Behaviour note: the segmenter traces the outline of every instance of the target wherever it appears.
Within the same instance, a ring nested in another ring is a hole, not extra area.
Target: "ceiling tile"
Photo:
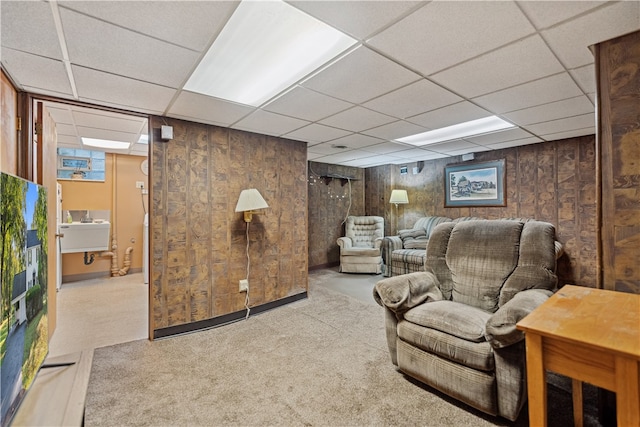
[[[445,107],[412,117],[406,120],[430,129],[437,129],[455,124],[473,120],[490,116],[492,114],[468,101],[464,101],[459,103]]]
[[[285,134],[308,124],[308,122],[301,120],[281,115],[260,110],[257,110],[252,113],[235,124],[233,128],[264,134],[278,136]]]
[[[337,148],[333,142],[326,143],[322,143],[311,146],[308,146],[307,151],[313,153],[325,155],[341,153],[348,149],[341,148]]]
[[[51,10],[50,4],[46,2],[26,1],[1,1],[2,12],[0,16],[0,38],[2,42],[2,46],[54,59],[62,59],[62,54]],[[3,63],[5,52],[3,50]]]
[[[451,92],[425,79],[419,81],[372,100],[363,105],[367,108],[402,119],[458,102],[462,100],[462,98]]]
[[[465,97],[475,97],[520,84],[564,71],[562,66],[541,38],[536,35],[509,45],[439,73],[432,76],[432,80]]]
[[[199,54],[190,50],[124,29],[66,9],[60,9],[62,22],[64,26],[70,60],[74,64],[144,81],[175,88],[180,87],[199,58]]]
[[[99,129],[87,127],[77,126],[76,128],[79,136],[82,137],[110,140],[113,141],[119,141],[133,143],[137,142],[139,134],[137,133],[128,133],[111,130]]]
[[[478,136],[470,137],[464,139],[473,143],[485,146],[496,143],[526,138],[531,136],[531,134],[520,128],[515,128]]]
[[[450,152],[456,150],[470,150],[467,152],[472,152],[476,148],[478,148],[478,145],[464,140],[456,140],[437,144],[431,144],[423,147],[431,151],[448,154]]]
[[[572,0],[568,1],[556,0],[551,3],[543,1],[517,1],[518,4],[533,23],[538,30],[544,29],[592,9],[606,3],[606,1],[592,1],[582,0],[578,1]]]
[[[577,116],[555,120],[547,122],[530,125],[525,128],[532,133],[541,136],[552,134],[556,134],[561,132],[570,131],[587,128],[595,126],[596,121],[594,112]]]
[[[607,2],[606,6],[596,9],[589,13],[542,32],[543,36],[557,56],[568,69],[572,69],[592,63],[594,59],[588,46],[605,41],[638,29],[640,22],[640,1],[622,1],[620,2]]]
[[[317,142],[323,142],[333,140],[350,134],[351,132],[319,124],[314,123],[291,132],[284,135],[287,138],[303,141],[306,141],[310,143]]]
[[[519,125],[528,125],[536,123],[547,122],[562,117],[567,117],[576,116],[588,113],[593,113],[595,110],[594,106],[585,94],[580,96],[534,107],[520,110],[505,114],[504,115],[507,119]]]
[[[343,162],[344,166],[361,167],[369,167],[387,164],[396,158],[392,156],[374,155],[370,157],[364,157],[360,158],[350,161]],[[402,160],[398,158],[397,161]]]
[[[408,70],[365,47],[361,46],[355,50],[314,76],[302,83],[301,85],[336,98],[359,104],[376,97],[418,80],[420,76]]]
[[[61,7],[78,11],[85,14],[152,37],[179,45],[197,51],[201,51],[207,48],[213,36],[221,30],[239,3],[239,1],[228,1],[128,1],[125,8],[121,2],[113,1],[58,1]]]
[[[106,112],[99,112],[95,110],[83,109],[82,111],[78,110],[73,112],[74,123],[79,127],[102,129],[117,129],[123,132],[138,134],[146,123],[148,119],[140,117],[119,115],[112,115]]]
[[[205,123],[228,127],[229,126],[255,110],[250,107],[187,91],[181,91],[179,95],[169,109],[168,114],[171,117],[181,118],[189,120],[197,119]]]
[[[56,126],[56,132],[60,135],[76,135],[76,129],[75,125],[71,124],[63,123],[57,123]]]
[[[64,98],[68,98],[73,96],[68,77],[64,66],[61,61],[51,59],[41,56],[33,55],[7,48],[2,48],[2,64],[9,70],[9,74],[16,79],[16,83],[26,88],[32,88],[36,93],[41,93],[45,88],[49,94],[53,94]],[[46,73],[41,71],[46,69]]]
[[[317,162],[318,161],[324,163],[336,163],[340,164],[340,163],[354,160],[361,157],[366,157],[370,156],[370,153],[365,152],[358,150],[351,150],[346,152],[334,154],[329,155],[318,158]]]
[[[399,151],[405,150],[408,148],[393,142],[384,142],[382,143],[368,146],[361,149],[365,151],[378,154],[390,154]]]
[[[595,127],[589,127],[585,128],[565,131],[563,132],[547,134],[541,136],[547,141],[552,141],[583,136],[591,135],[595,135],[596,129]]]
[[[45,102],[44,105],[46,109],[56,123],[56,126],[63,124],[74,124],[73,114],[68,105],[57,104],[53,104],[49,102]]]
[[[161,86],[126,78],[81,67],[73,66],[72,68],[80,100],[91,103],[98,101],[102,105],[115,106],[123,109],[155,114],[162,114],[173,96],[174,90]]]
[[[492,93],[474,99],[472,100],[478,104],[497,114],[535,106],[563,99],[579,96],[583,93],[568,73],[565,72]]]
[[[382,141],[381,139],[368,136],[360,134],[353,134],[334,140],[329,143],[332,145],[342,145],[346,146],[350,149],[359,149],[373,145],[381,143]]]
[[[395,118],[390,117],[361,107],[355,107],[320,121],[321,124],[332,126],[351,131],[358,132],[395,121]]]
[[[313,91],[300,86],[298,86],[293,89],[264,107],[265,110],[306,120],[313,121],[317,121],[339,112],[347,109],[353,106],[353,104],[319,93]]]
[[[404,150],[393,153],[394,156],[401,157],[406,161],[413,161],[428,160],[446,157],[448,156],[432,151],[419,148],[414,148],[412,149]]]
[[[396,139],[425,132],[429,129],[404,121],[398,121],[361,132],[375,137],[389,140]]]
[[[568,71],[576,81],[580,88],[586,93],[596,93],[596,83],[595,64],[590,64],[585,66]]]
[[[418,1],[331,1],[306,1],[287,1],[292,5],[312,16],[358,39],[362,40],[383,27],[396,20],[409,11],[422,3]]]
[[[368,43],[388,55],[426,75],[429,75],[521,38],[534,32],[534,28],[513,2],[433,1],[383,32],[371,39]]]

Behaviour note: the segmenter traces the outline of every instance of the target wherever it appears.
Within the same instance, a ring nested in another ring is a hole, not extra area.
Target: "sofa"
[[[438,216],[426,216],[418,219],[411,229],[407,229],[399,230],[397,236],[385,236],[382,244],[383,250],[384,276],[389,277],[396,276],[413,272],[423,271],[426,254],[425,250],[432,231],[436,226],[444,222],[457,222],[471,220],[480,218],[464,217],[454,219]]]
[[[382,243],[384,235],[384,218],[377,216],[348,216],[345,222],[345,236],[337,239],[337,243],[340,250],[340,272],[349,273],[367,273],[380,274],[382,271]]]
[[[556,264],[558,249],[553,224],[537,221],[491,220],[472,220],[456,222],[443,222],[432,229],[429,236],[424,270],[381,280],[374,287],[374,298],[384,309],[386,337],[392,363],[403,373],[479,410],[514,421],[526,400],[526,380],[524,334],[516,328],[516,323],[552,295],[557,285]]]

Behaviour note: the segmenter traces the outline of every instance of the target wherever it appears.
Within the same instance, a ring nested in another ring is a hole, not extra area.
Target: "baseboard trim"
[[[106,271],[95,272],[89,273],[85,273],[70,275],[62,276],[62,284],[86,280],[97,279],[103,279],[112,277],[109,269]],[[133,274],[142,272],[142,268],[130,268],[127,274]],[[117,277],[123,277],[121,276],[114,276]]]
[[[219,327],[244,319],[246,316],[246,310],[239,311],[196,322],[168,327],[154,330],[153,335],[154,339],[166,338],[178,335]],[[307,298],[308,294],[305,290],[304,292],[253,307],[250,308],[250,315],[252,316]]]
[[[308,271],[312,271],[322,269],[331,268],[336,267],[340,265],[339,260],[338,262],[334,262],[317,265],[308,267]]]

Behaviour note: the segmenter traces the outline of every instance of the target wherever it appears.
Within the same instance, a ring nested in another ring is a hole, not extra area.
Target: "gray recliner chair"
[[[382,243],[384,236],[384,218],[377,216],[348,216],[345,225],[345,237],[338,238],[337,243],[340,249],[340,272],[361,273],[369,273],[380,274],[382,271]]]
[[[404,373],[481,411],[515,421],[526,399],[526,376],[523,332],[516,329],[516,323],[552,295],[557,285],[556,258],[562,247],[555,240],[555,230],[552,224],[536,221],[487,220],[440,224],[433,230],[428,243],[425,270],[381,280],[374,288],[374,299],[385,308],[386,335],[392,361]]]

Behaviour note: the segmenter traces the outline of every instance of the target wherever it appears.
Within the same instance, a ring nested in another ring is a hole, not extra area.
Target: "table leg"
[[[640,426],[640,370],[638,361],[620,356],[616,356],[615,360],[616,392],[616,400],[617,424],[620,426]]]
[[[583,396],[582,381],[572,379],[572,399],[573,403],[574,425],[576,427],[582,427],[584,423],[583,414]]]
[[[526,353],[529,418],[529,422],[530,426],[547,427],[547,398],[546,381],[542,348],[542,336],[529,332],[525,334]]]

